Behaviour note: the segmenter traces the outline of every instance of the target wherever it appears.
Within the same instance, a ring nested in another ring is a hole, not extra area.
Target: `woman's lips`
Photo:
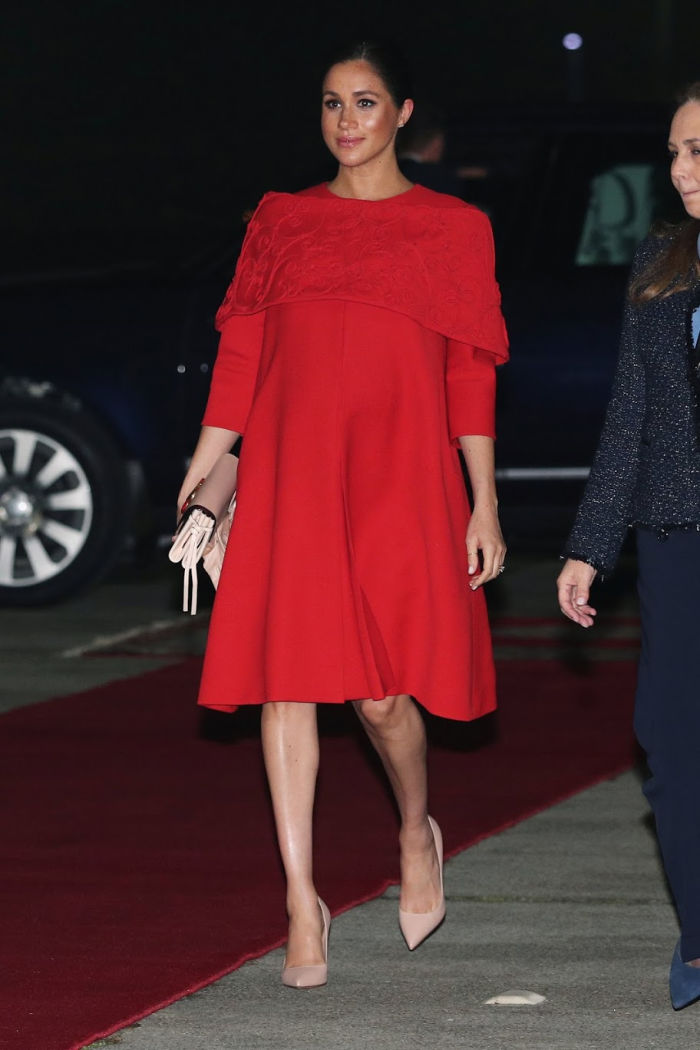
[[[337,143],[339,147],[344,148],[351,148],[357,145],[363,141],[363,138],[347,137],[337,138]]]

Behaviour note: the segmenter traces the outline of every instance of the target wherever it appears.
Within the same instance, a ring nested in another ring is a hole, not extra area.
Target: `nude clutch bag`
[[[197,610],[197,566],[200,561],[217,588],[236,503],[238,457],[230,453],[224,453],[216,462],[207,476],[193,490],[183,507],[183,513],[177,527],[169,553],[169,560],[174,563],[181,563],[184,571],[183,590],[183,611],[195,614]]]

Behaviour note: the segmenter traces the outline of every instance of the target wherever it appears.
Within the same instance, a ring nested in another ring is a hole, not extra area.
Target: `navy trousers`
[[[642,625],[642,644],[635,709],[635,733],[646,754],[651,775],[643,789],[652,808],[665,870],[672,890],[681,925],[681,956],[685,962],[700,957],[700,531],[672,531],[665,541],[645,529],[637,529],[639,588]]]

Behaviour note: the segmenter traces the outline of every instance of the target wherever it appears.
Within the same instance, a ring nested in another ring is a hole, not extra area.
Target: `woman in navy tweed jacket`
[[[665,868],[677,908],[682,933],[671,962],[670,993],[675,1010],[700,999],[700,624],[700,446],[698,440],[700,412],[700,269],[697,244],[700,233],[700,81],[686,91],[673,118],[669,140],[672,182],[681,196],[688,218],[679,226],[647,239],[638,250],[628,292],[619,362],[606,420],[591,473],[566,550],[567,560],[557,582],[561,611],[580,626],[591,627],[596,613],[588,595],[595,576],[614,567],[628,526],[636,527],[642,642],[635,707],[635,730],[652,772],[643,789],[652,807]]]
[[[691,377],[693,343],[691,332],[692,308],[700,303],[700,282],[666,297],[658,296],[641,305],[627,299],[620,352],[613,391],[593,467],[566,549],[566,554],[605,574],[615,566],[628,526],[638,526],[664,535],[671,529],[700,524],[700,461],[696,433],[697,412],[695,386]],[[667,238],[651,235],[638,247],[632,272],[631,289],[658,263],[667,247]]]

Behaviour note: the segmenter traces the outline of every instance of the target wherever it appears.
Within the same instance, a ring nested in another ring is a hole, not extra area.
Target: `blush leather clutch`
[[[183,507],[183,514],[177,527],[169,553],[169,560],[174,563],[181,563],[184,571],[183,590],[183,611],[195,614],[197,610],[197,593],[198,589],[197,566],[200,561],[217,588],[236,503],[238,457],[230,453],[224,453],[216,462],[207,476],[196,486]]]

